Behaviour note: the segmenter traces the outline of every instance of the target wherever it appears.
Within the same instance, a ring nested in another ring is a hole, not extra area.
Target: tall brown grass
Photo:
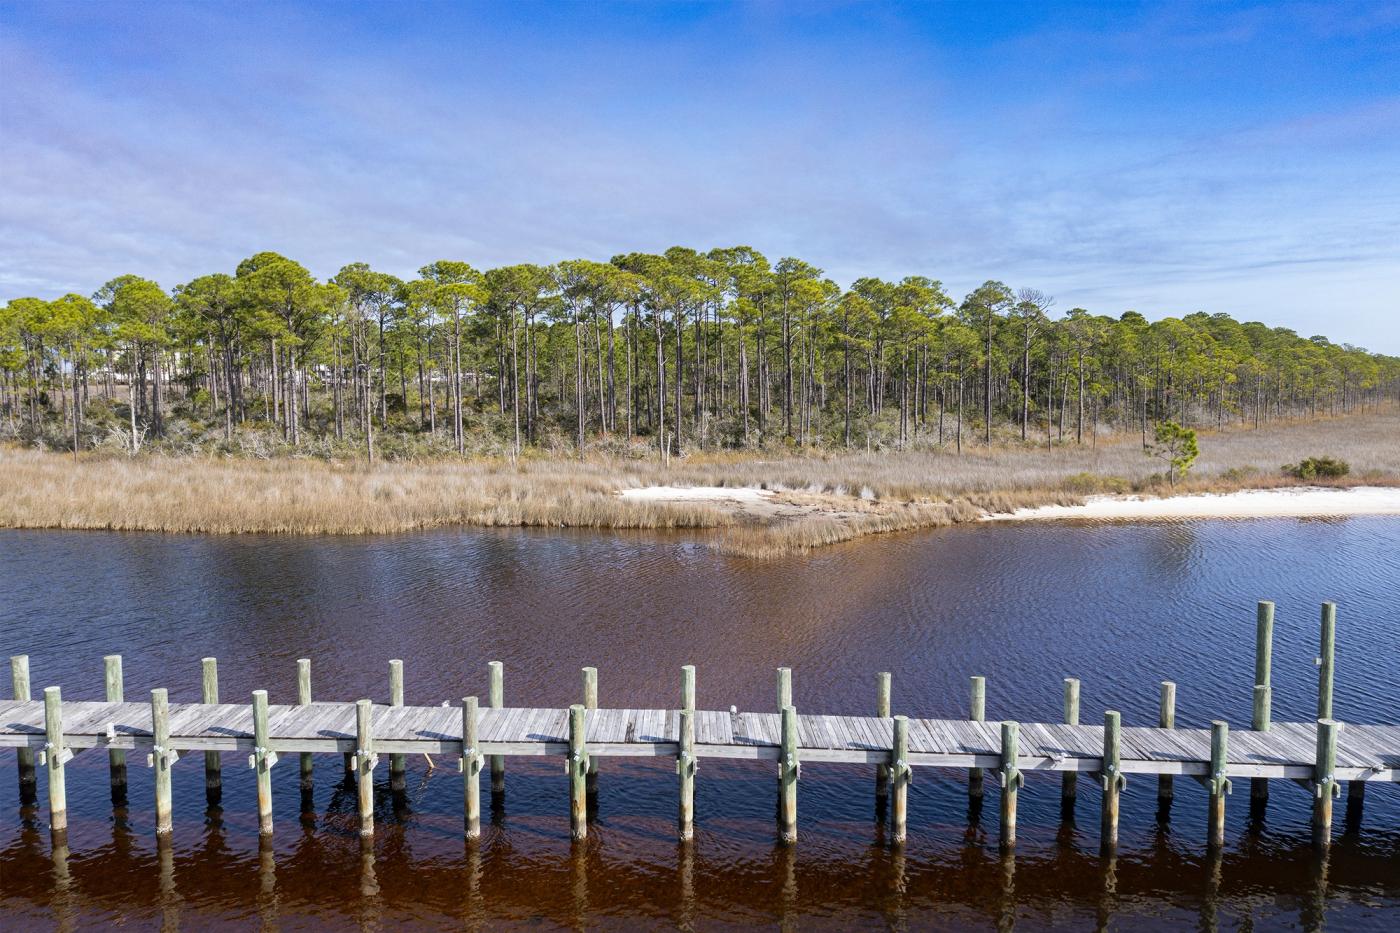
[[[662,464],[623,458],[566,459],[553,457],[365,465],[304,459],[262,460],[206,456],[82,458],[0,446],[0,527],[144,530],[171,532],[338,534],[385,533],[452,525],[503,526],[570,526],[609,529],[715,529],[714,543],[726,553],[761,556],[804,550],[875,533],[943,525],[974,519],[984,513],[1042,504],[1070,504],[1094,492],[1168,491],[1160,479],[1162,464],[1147,457],[1134,437],[1093,446],[1011,447],[958,454],[940,451],[798,454],[779,458],[717,453]],[[1308,455],[1333,455],[1352,463],[1351,483],[1400,484],[1400,412],[1202,436],[1202,456],[1178,492],[1295,485],[1280,466]],[[782,491],[790,507],[779,517],[710,502],[661,502],[620,499],[616,490],[652,484],[763,487]]]

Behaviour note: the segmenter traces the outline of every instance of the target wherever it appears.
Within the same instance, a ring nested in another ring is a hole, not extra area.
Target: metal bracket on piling
[[[248,765],[250,769],[257,769],[260,767],[264,769],[270,769],[279,761],[278,756],[276,752],[264,747],[256,747],[248,759]]]
[[[913,772],[912,767],[905,759],[895,759],[890,766],[890,777],[891,781],[899,781],[902,777],[907,783],[912,784],[913,778]]]
[[[1116,782],[1117,789],[1121,791],[1126,788],[1127,780],[1126,775],[1121,773],[1113,773],[1115,770],[1111,764],[1106,771],[1100,773],[1100,777],[1104,790],[1109,790],[1111,786],[1111,782]]]
[[[484,756],[475,748],[467,748],[458,759],[458,767],[460,772],[475,775],[481,773]]]
[[[378,763],[378,754],[368,753],[363,749],[357,749],[352,760],[352,770],[359,770],[362,768],[372,772]]]
[[[152,752],[147,754],[146,759],[147,763],[147,767],[156,767],[158,761],[162,768],[168,768],[179,760],[179,755],[177,751],[173,749],[168,749],[161,746],[153,746]]]
[[[695,774],[698,770],[698,759],[689,752],[685,750],[678,752],[676,770],[678,775]]]

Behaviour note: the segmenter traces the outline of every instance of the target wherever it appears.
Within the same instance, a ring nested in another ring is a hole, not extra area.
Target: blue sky
[[[116,273],[138,272],[170,286],[268,248],[293,256],[323,277],[356,260],[405,276],[434,258],[462,258],[479,267],[670,247],[750,244],[770,256],[801,255],[845,284],[858,275],[932,275],[959,296],[989,277],[1054,294],[1058,307],[1161,315],[1219,311],[1400,354],[1400,3],[823,4],[228,4],[0,3],[0,298],[91,291]]]

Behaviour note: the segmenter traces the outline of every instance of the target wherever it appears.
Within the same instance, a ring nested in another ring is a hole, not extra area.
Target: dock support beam
[[[50,827],[53,834],[66,834],[67,826],[65,768],[68,757],[62,726],[62,703],[60,687],[55,686],[44,689],[44,703],[46,743],[44,755],[48,770],[48,793],[50,813]]]
[[[572,704],[569,710],[569,755],[567,763],[567,771],[569,776],[571,833],[574,840],[585,840],[587,833],[586,785],[589,760],[585,741],[586,729],[586,710],[582,704]]]
[[[1001,794],[1000,847],[1005,851],[1013,849],[1016,843],[1017,800],[1019,788],[1024,785],[1024,779],[1017,765],[1019,738],[1019,724],[1011,721],[1002,721],[1001,726],[1001,760],[999,772]]]
[[[908,717],[901,715],[892,718],[892,748],[889,774],[891,793],[891,840],[897,845],[903,845],[907,834],[907,795],[908,787],[912,780],[912,770],[908,762]]]
[[[1232,792],[1232,783],[1227,777],[1228,745],[1228,722],[1217,720],[1212,722],[1210,771],[1206,782],[1209,793],[1208,816],[1208,848],[1215,850],[1223,846],[1225,829],[1225,797]]]
[[[308,706],[312,703],[311,684],[311,659],[302,658],[297,660],[297,703],[301,706]],[[304,795],[313,789],[314,784],[313,769],[313,757],[311,753],[301,753],[299,765],[300,789]]]
[[[152,730],[153,744],[151,764],[154,771],[155,829],[158,837],[168,835],[173,831],[171,768],[177,757],[170,747],[168,692],[165,688],[155,688],[151,693]]]
[[[378,760],[375,754],[372,727],[372,702],[366,698],[356,702],[356,749],[352,762],[357,774],[358,808],[361,837],[371,837],[374,832],[374,807],[373,772]]]
[[[888,671],[876,674],[877,688],[876,717],[891,718],[891,697],[892,675]],[[884,813],[889,792],[890,774],[890,766],[877,763],[875,774],[875,791],[877,814],[882,818]]]
[[[1126,781],[1121,772],[1121,716],[1119,712],[1110,710],[1105,713],[1101,779],[1103,788],[1101,827],[1101,849],[1108,854],[1116,850],[1118,838],[1119,808],[1119,798]]]
[[[109,774],[112,803],[116,806],[123,806],[127,800],[127,774],[126,751],[118,749],[109,749]],[[109,655],[104,657],[104,678],[105,698],[108,703],[121,703],[124,699],[124,685],[121,655]]]
[[[1075,726],[1079,724],[1080,692],[1080,681],[1075,678],[1065,678],[1063,694],[1063,722],[1068,725]],[[1062,786],[1061,790],[1062,808],[1072,808],[1077,796],[1077,771],[1064,771],[1062,777]]]
[[[1340,795],[1340,784],[1335,777],[1337,738],[1342,724],[1334,720],[1323,718],[1317,722],[1316,756],[1313,787],[1314,795],[1312,823],[1314,845],[1321,850],[1330,846],[1332,818],[1332,800]]]
[[[779,819],[781,839],[786,844],[795,844],[797,836],[797,782],[800,776],[800,761],[798,755],[797,711],[791,704],[782,708],[779,771]]]
[[[461,766],[464,777],[464,831],[467,839],[477,839],[480,835],[480,776],[483,758],[478,748],[478,697],[472,696],[462,699],[463,726],[463,752]]]
[[[1176,684],[1171,681],[1163,681],[1160,685],[1159,708],[1159,727],[1165,729],[1174,729],[1176,697]],[[1163,774],[1158,776],[1158,798],[1160,803],[1169,803],[1174,797],[1174,779],[1172,775]]]
[[[254,748],[253,763],[256,773],[258,819],[260,835],[267,836],[273,832],[273,818],[271,788],[271,767],[277,762],[277,756],[270,748],[268,721],[268,695],[266,690],[255,690],[252,694],[252,701],[254,732]]]
[[[29,748],[19,748],[17,752],[19,795],[21,805],[32,805],[37,800],[37,778],[35,766],[35,752]],[[31,700],[31,694],[29,670],[29,659],[27,655],[11,656],[13,699],[26,702]]]
[[[209,806],[219,806],[221,799],[222,780],[221,773],[221,757],[218,751],[206,751],[203,756],[204,760],[206,801]],[[218,704],[219,698],[217,664],[216,658],[207,657],[202,659],[202,702],[208,704]]]
[[[489,674],[489,704],[492,709],[503,709],[503,662],[491,660],[488,664]],[[491,792],[494,799],[503,795],[505,788],[505,758],[501,755],[491,755],[490,760],[491,782]]]
[[[971,681],[970,710],[969,720],[980,723],[985,720],[985,678],[981,676],[972,676]],[[980,800],[984,795],[984,780],[982,768],[974,768],[969,769],[969,797],[974,800]]]
[[[1257,607],[1255,672],[1251,729],[1255,731],[1268,732],[1271,728],[1271,662],[1273,631],[1275,615],[1275,604],[1270,601],[1259,601]],[[1264,778],[1252,778],[1250,784],[1251,800],[1266,801],[1269,795],[1268,780]]]
[[[389,706],[401,708],[404,704],[404,684],[403,661],[395,659],[389,661]],[[400,753],[390,754],[390,787],[392,791],[401,792],[406,788],[406,755]]]
[[[589,667],[582,668],[583,682],[583,705],[586,710],[596,710],[598,706],[598,675],[596,667]],[[588,770],[586,778],[586,794],[591,799],[596,800],[597,790],[597,774],[598,766],[597,761],[590,757]]]

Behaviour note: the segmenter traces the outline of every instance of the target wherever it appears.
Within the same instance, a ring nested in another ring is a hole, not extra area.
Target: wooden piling
[[[897,845],[903,844],[907,834],[907,791],[912,779],[912,770],[908,762],[908,735],[909,725],[907,716],[893,716],[891,760],[888,768],[891,805],[891,840]]]
[[[255,690],[252,694],[254,737],[254,751],[252,763],[256,772],[258,818],[260,835],[270,835],[273,830],[273,819],[271,789],[271,769],[278,757],[270,748],[268,721],[268,695],[266,690]]]
[[[1174,729],[1176,697],[1176,684],[1171,681],[1164,681],[1160,684],[1159,707],[1159,727],[1165,729]],[[1170,802],[1174,796],[1174,776],[1166,774],[1158,775],[1158,800],[1164,802]]]
[[[153,745],[151,756],[151,765],[154,771],[155,829],[158,836],[170,834],[173,830],[171,768],[177,757],[170,745],[168,693],[164,687],[151,690],[152,733]]]
[[[1331,719],[1333,715],[1333,692],[1336,610],[1336,604],[1329,602],[1324,602],[1321,609],[1320,651],[1318,656],[1319,676],[1318,707],[1318,719]]]
[[[1080,681],[1075,678],[1065,678],[1063,694],[1063,722],[1068,725],[1079,725],[1080,692]],[[1062,777],[1062,805],[1072,806],[1077,796],[1077,771],[1064,771]]]
[[[792,704],[792,672],[790,668],[781,667],[777,669],[777,707],[779,712]]]
[[[1225,798],[1232,790],[1231,782],[1227,777],[1228,745],[1228,722],[1217,720],[1212,722],[1211,737],[1211,757],[1206,784],[1209,792],[1208,817],[1208,846],[1216,850],[1223,845],[1225,828]]]
[[[1255,672],[1251,726],[1251,730],[1266,732],[1271,730],[1271,661],[1275,606],[1272,601],[1258,601],[1256,616],[1256,641]],[[1269,795],[1268,780],[1264,778],[1252,778],[1250,784],[1250,795],[1253,800],[1266,802]]]
[[[403,661],[396,659],[389,662],[389,706],[401,708],[404,704],[404,684]],[[390,754],[390,788],[394,791],[403,791],[406,786],[406,755],[400,753]]]
[[[779,822],[782,841],[788,844],[795,843],[797,836],[797,784],[800,774],[800,763],[798,755],[798,740],[797,717],[795,707],[788,705],[783,708],[781,715],[781,728],[779,774]]]
[[[60,687],[52,686],[44,689],[44,705],[46,742],[44,750],[44,758],[48,771],[47,776],[51,831],[56,834],[65,833],[68,825],[66,809],[66,783],[65,779],[66,763],[70,756],[66,747],[62,723],[62,703]]]
[[[1119,808],[1119,798],[1126,781],[1121,772],[1121,716],[1119,712],[1110,710],[1105,712],[1104,733],[1104,743],[1100,776],[1103,788],[1101,824],[1101,847],[1105,852],[1116,849],[1118,838]]]
[[[310,659],[303,658],[297,660],[297,705],[302,706],[308,706],[312,703]],[[314,779],[313,772],[314,768],[313,757],[311,753],[301,753],[299,764],[300,790],[304,792],[312,790],[314,785]]]
[[[221,754],[216,751],[205,751],[204,758],[206,800],[209,806],[216,806],[220,804],[222,783],[221,772]],[[208,704],[217,704],[219,700],[217,665],[216,658],[207,657],[202,659],[202,702]]]
[[[573,840],[581,840],[587,837],[586,781],[588,769],[588,755],[585,742],[586,728],[586,712],[583,704],[572,704],[569,710],[569,755],[567,763],[567,771],[569,776],[571,832]]]
[[[582,667],[583,685],[583,705],[586,710],[596,710],[598,706],[598,676],[596,667]],[[590,757],[588,770],[586,778],[586,793],[591,799],[597,796],[597,775],[598,765],[596,759]]]
[[[117,749],[109,749],[109,775],[112,803],[119,806],[126,802],[127,794],[127,767],[125,750]],[[105,698],[108,703],[121,703],[124,699],[124,683],[121,654],[104,656],[104,680]]]
[[[37,778],[35,766],[35,754],[32,748],[22,747],[17,750],[17,764],[20,805],[31,805],[37,800]],[[27,655],[11,656],[13,699],[20,701],[31,701],[31,692],[29,670],[29,659]]]
[[[970,710],[969,720],[979,723],[985,721],[985,678],[981,676],[972,676],[971,681]],[[982,769],[973,767],[969,771],[969,782],[968,791],[970,799],[981,799],[984,795],[984,778]]]
[[[492,661],[488,663],[489,673],[489,701],[491,708],[498,709],[503,708],[503,663],[499,661]],[[505,760],[503,755],[491,755],[490,759],[491,781],[491,791],[494,796],[503,794],[505,789]]]
[[[677,766],[679,781],[678,829],[679,839],[684,842],[693,838],[694,798],[695,776],[698,764],[695,756],[696,674],[694,665],[682,665]]]
[[[1334,720],[1323,718],[1317,722],[1316,753],[1313,784],[1314,798],[1312,820],[1314,846],[1325,849],[1331,844],[1332,800],[1340,794],[1340,784],[1335,777],[1337,738],[1342,724]]]
[[[682,674],[681,681],[681,709],[696,710],[696,668],[692,665],[683,665],[681,669]]]
[[[697,766],[695,755],[695,712],[694,708],[684,707],[679,712],[679,725],[677,767],[679,778],[678,835],[682,843],[693,839],[694,801],[695,777]]]
[[[888,719],[891,715],[891,687],[892,675],[888,671],[876,674],[877,689],[876,716]],[[883,813],[889,791],[890,769],[889,765],[877,764],[875,772],[875,790],[877,810]]]
[[[1001,756],[999,776],[1001,786],[1000,827],[1000,844],[1003,851],[1014,848],[1016,841],[1017,798],[1024,779],[1017,765],[1019,747],[1019,724],[1011,721],[1002,721],[1001,726]]]
[[[463,725],[463,753],[461,765],[464,778],[464,826],[466,839],[477,839],[480,835],[480,777],[483,759],[478,747],[478,697],[471,696],[462,699]]]
[[[354,754],[353,766],[357,773],[358,808],[361,837],[368,837],[374,834],[374,809],[373,772],[378,760],[374,752],[374,742],[372,728],[372,702],[366,698],[356,702],[356,750]]]

